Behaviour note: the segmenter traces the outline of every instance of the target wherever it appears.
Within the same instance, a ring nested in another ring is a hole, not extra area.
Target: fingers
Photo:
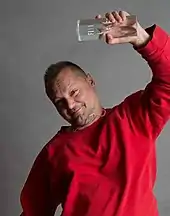
[[[123,21],[122,17],[120,16],[119,12],[115,11],[114,11],[110,13],[113,18],[115,21],[115,22],[122,23]],[[109,20],[111,21],[110,18]]]
[[[124,11],[119,11],[119,15],[122,19],[124,22],[126,20],[126,16],[130,15],[126,12]]]
[[[106,13],[106,15],[105,15],[108,20],[112,22],[112,21],[120,23],[124,22],[126,19],[126,15],[127,17],[128,13],[124,11],[118,11],[120,12],[116,11],[112,11],[114,12]]]
[[[107,12],[105,15],[105,16],[107,19],[108,20],[113,23],[121,23],[125,21],[126,20],[126,16],[131,15],[125,11],[118,11],[120,12],[116,11],[112,11],[114,12]],[[100,15],[98,15],[94,18],[99,19],[103,17]]]
[[[117,22],[116,21],[115,17],[114,17],[113,13],[109,12],[108,11],[105,15],[105,16],[107,19],[108,20],[113,23]]]
[[[108,12],[105,14],[105,18],[112,23],[116,25],[117,24],[122,23],[127,20],[127,16],[131,15],[125,11],[115,11],[111,12]],[[126,42],[127,38],[114,38],[112,34],[109,30],[105,29],[107,30],[103,32],[104,33],[99,36],[100,39],[105,41],[108,44],[116,44]],[[100,15],[98,15],[94,18],[99,19],[103,17]],[[106,23],[107,25],[107,22]]]

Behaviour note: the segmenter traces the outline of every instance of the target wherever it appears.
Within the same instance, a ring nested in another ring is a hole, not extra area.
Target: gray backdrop
[[[150,79],[151,72],[143,59],[134,51],[130,45],[121,45],[109,46],[101,42],[78,43],[75,30],[76,24],[76,20],[80,18],[90,18],[99,13],[103,13],[117,9],[123,9],[137,15],[142,25],[146,27],[155,23],[160,25],[170,33],[170,1],[168,0],[114,0],[92,0],[71,0],[73,1],[65,0],[26,0],[1,0],[0,11],[0,146],[0,169],[1,173],[0,196],[0,215],[6,216],[19,215],[21,209],[19,201],[19,196],[21,189],[35,158],[38,153],[47,142],[57,131],[64,122],[58,115],[55,109],[44,93],[43,76],[45,70],[50,64],[60,60],[70,60],[81,65],[86,71],[90,71],[92,75],[97,81],[98,91],[100,97],[103,105],[107,107],[119,103],[129,94],[145,86]],[[170,127],[169,123],[165,128],[157,142],[158,162],[158,176],[155,190],[159,204],[161,216],[170,216],[170,171],[169,167],[170,159],[169,155],[170,149],[169,137]]]

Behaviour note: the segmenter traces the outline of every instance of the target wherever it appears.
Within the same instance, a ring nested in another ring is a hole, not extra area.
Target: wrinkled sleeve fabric
[[[21,192],[20,201],[21,199],[21,204],[23,211],[21,215],[22,216],[53,216],[57,207],[60,203],[60,199],[59,195],[60,194],[56,195],[57,199],[54,199],[51,189],[52,189],[51,184],[51,166],[48,158],[48,154],[46,148],[44,148],[39,154],[36,159],[29,174],[24,186]]]
[[[125,99],[124,103],[124,107],[127,112],[127,114],[130,124],[131,129],[136,133],[141,133],[146,136],[150,139],[155,140],[159,135],[162,130],[169,119],[170,115],[170,38],[167,32],[157,25],[153,25],[145,30],[151,35],[150,41],[143,47],[135,50],[141,55],[144,60],[146,60],[152,72],[152,78],[144,90],[139,91],[131,95]]]

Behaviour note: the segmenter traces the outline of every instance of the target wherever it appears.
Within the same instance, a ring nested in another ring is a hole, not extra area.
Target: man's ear
[[[87,80],[89,84],[93,87],[95,87],[96,84],[93,78],[90,74],[91,73],[87,73]]]

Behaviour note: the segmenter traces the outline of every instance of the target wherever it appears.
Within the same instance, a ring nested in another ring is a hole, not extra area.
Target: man
[[[105,41],[110,45],[120,43],[131,43],[133,47],[148,63],[152,71],[153,75],[151,82],[147,85],[145,89],[137,92],[129,96],[120,104],[110,109],[104,109],[101,105],[95,91],[95,83],[91,76],[87,74],[78,66],[70,62],[59,62],[49,67],[45,75],[45,86],[47,95],[55,106],[61,116],[70,123],[70,126],[64,127],[57,133],[41,151],[35,161],[21,194],[21,200],[24,216],[53,216],[58,204],[62,204],[63,210],[62,216],[158,216],[157,203],[153,191],[156,175],[155,142],[170,116],[170,39],[167,33],[157,25],[144,29],[137,22],[137,37],[119,39],[115,39],[108,33],[103,36]],[[106,17],[111,21],[116,23],[125,22],[127,13],[123,11],[118,12],[106,13]]]

